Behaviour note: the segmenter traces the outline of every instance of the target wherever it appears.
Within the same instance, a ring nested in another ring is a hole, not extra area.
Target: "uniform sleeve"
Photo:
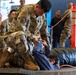
[[[45,56],[47,57],[52,54],[51,50],[50,50],[49,46],[45,46]]]
[[[45,39],[49,47],[51,47],[50,44],[50,37],[49,39],[50,35],[48,31],[48,28],[45,17],[44,17],[43,21],[44,21],[42,26],[40,30],[41,37],[44,41]]]
[[[69,14],[69,10],[66,10],[61,17],[62,18],[64,18],[65,17],[66,19]]]
[[[0,28],[0,35],[4,35],[2,34],[5,33],[6,29],[6,20],[5,20],[1,23]]]
[[[41,36],[43,40],[46,36],[47,30],[47,28],[46,19],[44,15],[43,14],[42,22],[43,20],[43,24],[40,30]]]
[[[21,12],[19,14],[17,19],[21,21],[21,20],[25,18],[26,21],[28,17],[27,17],[29,14],[28,10],[28,6],[24,6],[21,10]]]

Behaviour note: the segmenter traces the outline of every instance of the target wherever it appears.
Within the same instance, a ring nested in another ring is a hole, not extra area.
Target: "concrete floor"
[[[1,68],[0,71],[0,75],[76,75],[76,68],[62,68],[61,70],[57,70],[53,71],[51,70],[45,71],[47,70],[43,71],[45,70],[41,71],[35,71],[27,70],[19,68]]]

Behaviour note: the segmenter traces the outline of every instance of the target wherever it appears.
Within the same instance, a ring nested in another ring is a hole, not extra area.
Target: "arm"
[[[3,21],[2,22],[0,26],[0,35],[4,35],[6,32],[6,31],[7,19]]]
[[[69,14],[69,10],[66,10],[61,17],[61,19],[65,22],[70,13]]]
[[[43,40],[42,43],[43,44],[45,48],[45,52],[44,52],[46,57],[47,57],[53,53],[51,51],[45,40]]]
[[[54,70],[54,67],[50,62],[47,57],[43,54],[41,50],[42,48],[41,47],[41,43],[37,42],[35,45],[34,49],[33,50],[33,55],[39,66],[41,70]]]
[[[46,41],[49,47],[51,48],[50,43],[50,35],[48,31],[48,26],[47,25],[45,16],[44,15],[43,24],[40,30],[41,36],[42,39]]]

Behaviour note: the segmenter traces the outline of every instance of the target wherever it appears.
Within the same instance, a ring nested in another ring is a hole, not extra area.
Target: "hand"
[[[37,36],[33,36],[34,40],[34,42],[39,42],[39,41],[41,38],[40,34],[35,35]]]
[[[42,40],[42,44],[45,46],[47,46],[47,44],[45,40]]]

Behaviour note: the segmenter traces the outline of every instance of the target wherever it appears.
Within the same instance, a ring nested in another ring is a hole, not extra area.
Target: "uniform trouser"
[[[6,45],[3,38],[0,36],[0,48],[5,48],[6,46]]]
[[[41,50],[42,50],[42,48],[41,43],[36,43],[34,49],[33,48],[33,53],[34,57],[38,64],[41,70],[54,70],[54,67],[45,55],[43,54]]]
[[[2,63],[5,63],[7,61],[7,59],[9,57],[9,55],[15,54],[17,52],[20,57],[21,58],[24,60],[22,61],[23,63],[23,67],[27,69],[30,69],[30,70],[38,70],[40,68],[37,65],[36,61],[32,58],[32,56],[29,54],[29,52],[28,52],[27,41],[23,32],[20,31],[20,32],[18,31],[18,32],[14,32],[14,33],[12,33],[5,38],[5,41],[8,47],[10,47],[10,49],[9,48],[6,50],[7,54],[6,57],[3,55],[3,57],[1,58],[1,60],[4,61],[0,63],[0,67],[1,65],[4,66],[4,64],[2,65]],[[5,58],[5,60],[3,60]],[[20,66],[20,63],[19,66]],[[17,62],[19,62],[17,61]],[[6,58],[7,57],[7,58]],[[23,61],[24,61],[24,62]],[[22,65],[22,64],[21,65]]]
[[[17,63],[19,66],[21,65],[23,67],[22,65],[24,60],[24,57],[22,55],[27,52],[27,49],[25,45],[27,45],[27,40],[25,40],[26,39],[24,35],[23,32],[14,32],[14,33],[12,33],[5,38],[5,41],[8,47],[7,51],[13,56],[11,58],[13,59],[13,62]],[[19,59],[20,61],[18,61]],[[25,44],[26,43],[26,44]],[[22,58],[23,58],[23,59]],[[16,61],[17,61],[17,62]],[[18,63],[17,62],[18,62]]]
[[[61,49],[63,47],[65,47],[66,40],[71,36],[71,32],[67,31],[68,30],[63,30],[60,37],[60,45]]]
[[[16,32],[12,33],[5,38],[5,43],[6,41],[7,46],[11,47],[14,51],[15,50],[17,49],[19,52],[22,51],[20,52],[28,50],[27,43],[27,41],[25,37],[23,32],[21,31]]]

